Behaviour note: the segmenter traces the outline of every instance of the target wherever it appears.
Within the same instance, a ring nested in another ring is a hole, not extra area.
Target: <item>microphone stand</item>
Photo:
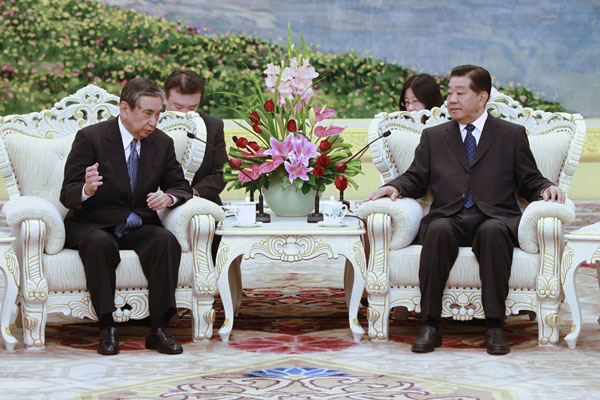
[[[320,213],[319,208],[320,192],[320,188],[322,185],[322,183],[320,183],[317,188],[317,191],[315,195],[315,204],[314,213],[309,214],[307,217],[307,222],[310,223],[316,223],[323,220],[324,218],[322,213]]]
[[[256,183],[259,187],[259,201],[257,205],[257,210],[256,221],[261,222],[269,223],[271,220],[270,215],[264,212],[264,201],[262,192],[260,189],[260,183],[255,179],[251,178],[248,174],[244,172],[242,167],[239,171],[242,173],[252,181]],[[205,144],[207,146],[212,148],[210,149],[214,151],[216,150],[205,141],[196,136],[191,132],[187,133],[188,138],[194,139],[199,141]],[[252,189],[250,192],[250,201],[254,202],[254,192]],[[234,141],[236,141],[235,138],[234,136]]]
[[[345,161],[343,165],[347,164],[351,161],[356,158],[360,159],[366,152],[370,145],[379,140],[383,138],[387,137],[391,135],[391,130],[387,130],[378,137],[368,143],[346,161]],[[308,215],[307,220],[308,223],[315,223],[323,220],[323,215],[319,211],[319,191],[321,184],[317,187],[317,192],[315,196],[315,212]],[[339,201],[346,205],[349,211],[350,205],[349,201],[344,199],[344,191],[340,189]]]

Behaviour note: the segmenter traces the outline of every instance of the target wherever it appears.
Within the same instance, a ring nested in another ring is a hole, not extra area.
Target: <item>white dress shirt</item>
[[[483,128],[487,119],[488,115],[487,111],[484,111],[482,115],[478,117],[475,121],[471,123],[475,128],[472,133],[476,141],[477,146],[480,140]],[[467,132],[466,128],[467,124],[459,124],[459,128],[461,135],[463,143],[464,143],[466,136]]]

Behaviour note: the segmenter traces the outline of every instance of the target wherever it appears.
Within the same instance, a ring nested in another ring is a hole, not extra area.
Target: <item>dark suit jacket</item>
[[[432,190],[434,199],[429,213],[423,219],[421,223],[427,225],[435,218],[451,216],[461,210],[465,202],[470,186],[476,204],[485,215],[502,221],[510,228],[516,240],[521,213],[515,196],[515,192],[530,202],[538,199],[542,190],[554,184],[541,175],[531,152],[524,126],[508,122],[489,115],[485,123],[471,166],[469,168],[458,123],[452,121],[423,130],[420,142],[415,151],[415,157],[409,169],[402,175],[388,183],[397,188],[403,197],[419,198],[425,195],[429,186]]]
[[[207,134],[207,143],[204,157],[202,163],[194,176],[192,183],[193,188],[198,192],[199,196],[220,205],[223,205],[219,195],[225,187],[222,168],[228,160],[224,138],[224,125],[223,121],[204,113],[199,113],[205,122]]]
[[[124,222],[132,210],[142,218],[143,224],[161,225],[158,214],[146,205],[147,194],[160,189],[180,199],[175,206],[181,205],[193,196],[191,187],[184,177],[182,168],[176,158],[172,139],[158,128],[141,143],[140,160],[137,183],[134,194],[131,190],[122,141],[117,119],[113,119],[84,128],[78,131],[66,162],[63,183],[60,195],[60,201],[69,211],[65,218],[65,224],[67,240],[66,247],[74,247],[85,234],[94,229],[112,227]],[[103,178],[103,184],[87,201],[81,202],[82,189],[85,182],[85,169],[97,162],[99,163],[98,171]]]

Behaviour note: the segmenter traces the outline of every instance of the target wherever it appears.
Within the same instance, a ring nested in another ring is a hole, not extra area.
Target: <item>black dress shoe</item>
[[[106,327],[101,330],[100,341],[98,344],[97,351],[99,354],[106,355],[115,355],[119,353],[119,345],[118,336],[117,332],[116,327]]]
[[[412,344],[411,348],[412,352],[421,353],[425,353],[434,351],[436,347],[441,347],[442,343],[442,336],[439,330],[431,326],[423,325],[419,330],[415,339]]]
[[[150,332],[150,334],[146,337],[146,341],[145,345],[147,349],[155,349],[159,352],[165,354],[179,354],[183,352],[182,346],[170,335],[167,334],[164,328],[160,327],[154,332]]]
[[[510,346],[506,337],[504,330],[501,328],[488,328],[486,332],[486,343],[487,353],[491,355],[502,355],[510,353]]]

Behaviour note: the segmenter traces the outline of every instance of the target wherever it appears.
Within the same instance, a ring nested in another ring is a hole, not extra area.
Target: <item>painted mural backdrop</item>
[[[423,72],[445,74],[455,65],[470,63],[482,65],[491,71],[498,85],[526,86],[544,98],[562,103],[567,109],[581,113],[586,117],[600,117],[600,0],[541,1],[497,1],[481,0],[459,1],[435,0],[302,0],[226,0],[216,1],[194,0],[104,0],[109,4],[138,10],[195,26],[213,33],[242,33],[273,40],[286,36],[288,20],[295,32],[301,32],[306,40],[327,52],[355,52],[402,65]]]

